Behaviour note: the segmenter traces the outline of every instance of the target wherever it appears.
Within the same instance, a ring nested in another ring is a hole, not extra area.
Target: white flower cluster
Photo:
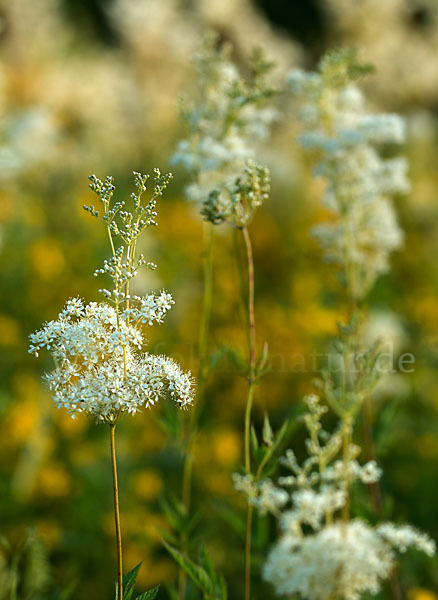
[[[390,547],[368,526],[359,520],[346,523],[338,522],[322,529],[314,534],[299,537],[288,534],[283,536],[270,553],[263,570],[264,578],[274,584],[278,594],[288,596],[298,592],[302,598],[316,600],[327,600],[331,598],[358,600],[364,592],[377,593],[380,589],[380,581],[389,577],[393,564],[393,554]]]
[[[328,600],[335,597],[344,600],[358,600],[364,592],[377,593],[381,588],[381,584],[390,574],[395,564],[397,550],[404,553],[408,547],[414,547],[431,556],[435,551],[435,544],[428,536],[407,525],[400,526],[387,522],[374,528],[360,519],[348,520],[343,512],[348,500],[349,489],[354,481],[369,483],[377,481],[381,473],[374,460],[360,466],[356,459],[357,447],[351,444],[347,452],[341,447],[342,433],[338,428],[332,435],[322,429],[321,419],[326,411],[315,394],[305,398],[308,411],[304,419],[309,435],[307,442],[309,456],[301,467],[291,449],[280,462],[293,473],[280,478],[277,485],[270,480],[256,482],[251,475],[233,475],[235,488],[246,495],[250,503],[258,508],[261,514],[271,513],[278,519],[281,535],[269,553],[263,571],[264,578],[273,584],[278,594],[289,597],[296,593],[308,600]],[[344,451],[343,459],[338,457]]]
[[[151,326],[153,322],[162,323],[164,316],[174,303],[172,296],[170,294],[163,291],[158,295],[154,294],[150,294],[144,297],[133,296],[133,300],[139,303],[137,306],[131,306],[123,311],[122,310],[121,317],[122,319],[131,322],[133,321]]]
[[[138,298],[138,307],[126,309],[119,314],[110,305],[103,303],[92,303],[85,305],[77,298],[70,300],[56,320],[48,323],[40,330],[30,335],[31,345],[29,351],[37,356],[43,347],[51,352],[57,367],[45,377],[58,408],[65,407],[74,417],[76,413],[86,413],[100,420],[113,421],[119,414],[126,412],[132,414],[155,403],[168,393],[182,407],[192,402],[193,384],[190,374],[183,372],[172,359],[139,352],[144,338],[134,322],[149,323],[160,322],[173,301],[169,294],[163,292],[159,295],[149,295],[144,298]]]
[[[411,545],[431,556],[435,553],[435,545],[428,537],[409,526],[398,527],[392,524],[386,524],[374,529],[361,520],[357,519],[347,522],[338,521],[306,536],[286,532],[272,550],[269,555],[263,571],[265,579],[273,583],[279,594],[288,596],[294,593],[300,593],[303,598],[318,600],[326,600],[333,597],[349,600],[358,600],[365,591],[374,594],[380,591],[382,582],[390,575],[395,563],[394,547],[403,552]]]
[[[405,131],[404,121],[397,115],[369,115],[364,110],[364,102],[360,90],[351,82],[355,75],[361,73],[354,51],[340,51],[327,56],[321,61],[318,73],[306,73],[297,69],[290,73],[288,81],[293,92],[306,98],[306,102],[301,108],[299,115],[306,130],[300,137],[301,145],[318,153],[319,157],[314,174],[325,177],[328,183],[323,201],[336,217],[332,222],[315,228],[315,233],[325,251],[328,260],[342,264],[355,298],[362,298],[373,284],[378,275],[387,271],[389,255],[402,244],[403,236],[398,226],[390,198],[392,194],[405,193],[410,189],[406,176],[406,162],[399,158],[382,159],[380,152],[382,146],[398,144],[404,141]]]
[[[251,83],[244,81],[235,65],[230,61],[230,49],[226,47],[217,51],[217,38],[212,36],[207,38],[201,52],[197,57],[199,92],[199,103],[189,109],[183,109],[183,117],[189,127],[189,137],[180,142],[173,158],[173,164],[182,164],[193,177],[193,181],[186,189],[187,198],[203,205],[214,190],[221,196],[227,186],[231,186],[243,170],[248,159],[254,158],[255,144],[269,135],[270,128],[277,115],[273,108],[266,106],[266,99],[272,93],[265,80],[265,74],[269,69],[269,65],[260,54],[254,53],[253,69],[254,77]],[[220,202],[226,204],[229,200],[226,192]]]

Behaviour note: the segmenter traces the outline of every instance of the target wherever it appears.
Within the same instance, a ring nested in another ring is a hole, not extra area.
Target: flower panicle
[[[407,165],[403,158],[383,158],[382,149],[393,148],[405,140],[405,122],[396,114],[375,115],[366,113],[364,99],[356,81],[370,70],[369,66],[359,63],[356,50],[342,50],[330,54],[321,60],[318,71],[309,73],[296,69],[289,74],[288,83],[293,92],[302,102],[298,115],[304,130],[299,138],[301,145],[315,155],[315,176],[323,177],[328,183],[322,200],[333,214],[333,220],[314,228],[314,233],[324,251],[327,261],[339,264],[343,270],[343,278],[355,301],[361,300],[370,289],[379,275],[388,271],[390,254],[402,245],[403,234],[398,225],[392,204],[392,196],[408,192]]]
[[[378,481],[382,473],[374,460],[361,465],[356,459],[359,450],[352,442],[347,461],[342,456],[342,424],[330,434],[322,427],[322,420],[328,409],[316,394],[305,397],[307,409],[303,419],[308,433],[307,445],[308,457],[301,466],[290,448],[280,460],[281,465],[290,472],[275,483],[269,478],[257,482],[251,474],[233,476],[234,485],[261,514],[270,513],[278,519],[281,534],[269,554],[263,569],[264,578],[273,584],[279,595],[292,595],[298,593],[311,600],[323,600],[331,595],[347,600],[358,599],[364,592],[377,593],[392,571],[396,561],[396,551],[405,552],[411,546],[431,556],[436,552],[435,543],[427,535],[408,525],[384,523],[373,528],[361,519],[345,520],[342,513],[348,498],[348,491],[353,482],[368,484]]]
[[[228,45],[220,46],[215,35],[207,36],[196,60],[198,75],[199,99],[190,106],[183,106],[182,116],[188,127],[188,137],[180,141],[172,160],[173,164],[182,164],[193,178],[186,190],[186,198],[200,204],[202,215],[215,224],[223,223],[233,210],[233,200],[230,191],[247,167],[248,161],[254,160],[254,148],[269,136],[272,124],[277,118],[277,111],[269,104],[269,100],[275,93],[268,80],[273,64],[265,58],[260,49],[254,50],[250,63],[251,76],[248,80],[242,77],[230,57],[231,53]]]
[[[105,302],[85,304],[80,298],[69,299],[57,319],[47,323],[39,330],[31,334],[29,352],[37,356],[42,349],[48,350],[54,358],[56,368],[44,377],[57,406],[65,408],[74,416],[79,413],[89,414],[98,420],[113,423],[124,413],[133,414],[145,407],[151,406],[168,395],[183,408],[192,403],[194,383],[190,373],[184,372],[172,358],[141,352],[145,341],[141,327],[162,323],[166,314],[174,304],[171,294],[165,291],[140,296],[129,293],[129,283],[143,265],[153,269],[157,266],[147,261],[143,255],[135,256],[137,238],[143,230],[156,223],[156,201],[166,188],[171,178],[171,174],[161,175],[160,170],[154,169],[154,184],[150,200],[145,205],[141,199],[146,190],[149,176],[134,172],[136,190],[131,196],[134,206],[133,212],[122,210],[123,203],[111,204],[115,188],[112,176],[102,181],[92,174],[90,186],[103,202],[103,219],[108,229],[112,254],[93,275],[107,274],[114,283],[113,290],[101,289]],[[100,218],[93,207],[85,207],[92,214]],[[122,242],[117,248],[113,242],[118,236]]]

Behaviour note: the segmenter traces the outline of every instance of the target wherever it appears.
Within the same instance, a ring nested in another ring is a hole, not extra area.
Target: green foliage
[[[159,589],[159,585],[141,594],[137,595],[135,593],[135,586],[137,577],[142,563],[140,563],[129,572],[123,576],[123,600],[153,600],[157,596]],[[118,587],[116,582],[116,591],[115,600],[119,600]]]
[[[356,48],[345,48],[329,52],[325,54],[319,63],[319,70],[327,85],[337,88],[341,88],[350,82],[357,80],[361,77],[374,72],[375,69],[373,65],[359,62],[358,51]]]
[[[168,499],[162,499],[160,503],[162,511],[166,517],[168,522],[171,527],[171,532],[160,530],[164,538],[171,543],[176,544],[176,539],[175,534],[181,535],[191,536],[195,530],[200,520],[201,516],[200,511],[193,511],[189,517],[182,502],[176,496],[172,496]]]
[[[163,540],[163,543],[165,547],[177,563],[184,571],[198,588],[202,592],[204,600],[227,600],[227,590],[225,581],[222,575],[218,575],[215,571],[210,556],[203,545],[201,546],[199,554],[199,564],[197,564],[185,556],[178,550]]]
[[[296,424],[296,415],[294,414],[284,421],[277,432],[273,433],[268,414],[265,412],[261,440],[258,439],[254,426],[251,427],[251,441],[252,453],[255,463],[255,482],[268,476],[278,467],[278,451],[282,449],[282,444],[291,433]]]
[[[316,387],[322,390],[328,403],[334,412],[341,418],[347,414],[352,416],[356,415],[382,375],[381,346],[380,340],[378,340],[368,348],[364,347],[361,336],[359,315],[355,313],[347,324],[338,324],[339,336],[333,341],[334,352],[332,356],[332,364],[322,372],[322,380],[315,382]]]

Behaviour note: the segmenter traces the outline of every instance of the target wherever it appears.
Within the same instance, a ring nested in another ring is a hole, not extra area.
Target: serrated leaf
[[[130,572],[123,576],[123,596],[124,600],[131,600],[133,595],[136,581],[138,573],[142,563],[140,562],[137,566],[133,568]]]
[[[177,563],[186,573],[190,577],[193,582],[202,592],[208,596],[212,596],[214,592],[214,584],[205,569],[197,565],[192,561],[186,557],[185,557],[175,548],[163,540],[162,543]]]
[[[154,600],[158,593],[159,589],[160,586],[157,586],[147,591],[138,596],[137,596],[136,600]]]

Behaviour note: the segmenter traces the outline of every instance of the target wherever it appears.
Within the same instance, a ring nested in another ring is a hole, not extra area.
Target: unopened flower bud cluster
[[[231,184],[226,186],[222,191],[218,190],[212,191],[202,208],[201,213],[205,220],[209,221],[215,224],[227,222],[241,228],[246,226],[250,221],[255,211],[265,200],[269,198],[270,186],[270,177],[269,170],[265,167],[257,165],[251,160],[248,160],[241,175]]]

